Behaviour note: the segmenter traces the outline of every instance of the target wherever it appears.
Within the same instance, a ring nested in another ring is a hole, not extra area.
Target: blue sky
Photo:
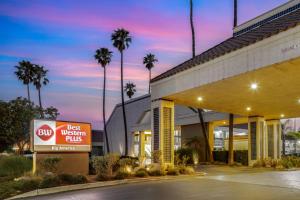
[[[133,38],[132,44],[125,53],[125,82],[132,81],[137,85],[136,97],[147,93],[148,81],[148,73],[142,63],[143,56],[150,52],[155,54],[159,61],[153,70],[153,76],[159,74],[191,57],[191,40],[189,22],[189,1],[185,0],[51,0],[0,0],[0,7],[0,99],[6,101],[21,96],[26,97],[26,88],[17,79],[13,73],[15,65],[22,60],[28,60],[34,63],[44,65],[49,71],[50,84],[42,89],[43,105],[48,106],[54,106],[58,108],[61,114],[60,119],[78,121],[92,122],[95,128],[102,128],[102,114],[101,114],[103,71],[97,64],[93,57],[95,50],[101,47],[107,47],[113,51],[113,59],[108,68],[108,74],[107,115],[109,116],[115,104],[120,102],[120,80],[119,62],[120,56],[111,44],[110,35],[114,29],[121,27],[129,30]],[[194,8],[196,35],[196,48],[198,54],[224,40],[232,35],[233,7],[233,0],[194,0]],[[287,1],[288,0],[254,0],[250,1],[244,0],[239,0],[238,13],[238,20],[240,24]],[[31,85],[31,93],[37,104],[37,93]]]

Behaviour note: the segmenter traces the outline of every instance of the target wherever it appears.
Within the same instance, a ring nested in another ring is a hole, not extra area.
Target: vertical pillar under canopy
[[[266,122],[267,126],[267,155],[268,157],[273,159],[277,159],[281,158],[282,141],[281,136],[281,125],[280,120],[269,120]]]
[[[174,163],[174,103],[173,101],[163,100],[156,100],[151,103],[151,115],[152,143],[152,152],[159,151],[160,151],[161,155],[161,162],[164,164],[168,164],[173,165]]]
[[[249,117],[248,126],[248,160],[249,166],[251,166],[258,160],[260,160],[266,158],[265,151],[266,153],[265,144],[265,121],[263,117]]]
[[[249,165],[252,166],[255,161],[269,158],[272,159],[277,159],[281,158],[281,148],[282,144],[281,135],[281,125],[280,120],[269,120],[265,121],[264,117],[250,117],[248,124],[248,155]]]

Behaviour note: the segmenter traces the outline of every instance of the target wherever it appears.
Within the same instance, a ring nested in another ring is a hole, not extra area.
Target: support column
[[[233,114],[229,114],[229,138],[228,153],[228,163],[229,165],[233,165],[234,163],[234,159],[233,144],[233,134],[234,116]]]
[[[248,128],[248,160],[249,166],[252,166],[255,161],[267,158],[266,137],[265,125],[266,123],[263,117],[249,117]]]
[[[268,120],[267,123],[267,149],[268,147],[267,155],[268,157],[273,159],[277,159],[281,158],[282,141],[281,134],[281,125],[280,120],[276,119],[278,120]]]
[[[151,106],[152,118],[152,127],[151,125],[153,138],[152,143],[152,148],[153,152],[158,151],[160,151],[161,155],[161,160],[162,164],[173,165],[174,163],[174,103],[173,101],[163,100],[157,100],[152,102]]]
[[[139,150],[139,159],[141,163],[142,166],[144,166],[145,160],[146,159],[145,156],[145,135],[143,131],[141,131],[140,134],[139,141],[140,139],[139,144],[140,144],[139,147],[140,147]]]
[[[209,143],[211,150],[212,153],[214,150],[214,132],[215,126],[213,122],[209,122],[208,129],[208,135]]]

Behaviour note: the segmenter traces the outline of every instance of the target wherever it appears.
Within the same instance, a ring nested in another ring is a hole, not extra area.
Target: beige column
[[[153,152],[158,151],[160,151],[161,155],[161,160],[163,164],[172,165],[174,164],[174,103],[173,101],[163,100],[156,100],[151,103],[152,120],[151,118],[152,124],[151,128],[152,130],[152,148]]]
[[[252,166],[255,161],[263,159],[267,158],[266,139],[266,133],[265,129],[266,123],[263,117],[249,117],[248,126],[248,160],[249,166]]]
[[[143,131],[141,131],[139,137],[140,135],[139,140],[139,159],[142,166],[144,166],[145,158],[145,135]]]
[[[276,119],[277,120],[268,120],[267,123],[267,136],[268,140],[267,144],[268,152],[268,157],[273,159],[277,159],[281,158],[281,150],[282,146],[281,133],[281,125],[280,120]]]
[[[214,149],[214,132],[215,126],[213,122],[209,122],[208,129],[208,135],[209,143],[211,150],[212,153]]]

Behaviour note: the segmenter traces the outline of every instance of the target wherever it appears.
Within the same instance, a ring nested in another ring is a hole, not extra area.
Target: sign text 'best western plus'
[[[62,121],[40,120],[33,120],[32,136],[33,140],[33,151],[37,152],[40,151],[50,151],[65,152],[69,151],[84,152],[89,152],[91,149],[91,125],[87,123],[67,122]]]

